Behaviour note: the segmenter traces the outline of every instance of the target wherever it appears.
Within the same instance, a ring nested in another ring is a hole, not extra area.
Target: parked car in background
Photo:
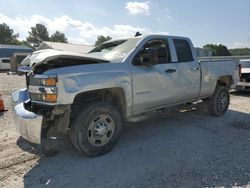
[[[10,70],[10,58],[0,58],[0,70]]]
[[[111,150],[119,139],[122,128],[123,121],[133,121],[143,115],[181,104],[198,100],[204,100],[210,113],[215,116],[222,116],[228,109],[230,98],[228,90],[239,81],[239,67],[237,62],[228,60],[198,61],[193,45],[190,39],[182,37],[159,35],[147,35],[137,37],[113,40],[101,44],[88,53],[84,54],[54,50],[44,50],[34,53],[25,60],[28,66],[19,69],[27,73],[27,88],[12,93],[12,98],[16,105],[14,109],[16,125],[22,137],[34,143],[40,144],[42,139],[46,137],[48,130],[53,129],[64,134],[69,129],[72,142],[79,151],[90,156],[96,156],[104,154]]]
[[[245,60],[240,60],[240,67],[241,71],[240,69],[241,74],[240,76],[240,80],[237,84],[236,89],[239,90],[250,90],[250,59],[243,59]]]

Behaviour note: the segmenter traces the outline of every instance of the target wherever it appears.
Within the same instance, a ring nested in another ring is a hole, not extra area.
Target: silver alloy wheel
[[[228,104],[228,98],[227,93],[223,92],[222,92],[219,98],[218,105],[219,110],[222,111],[223,111],[227,108]]]
[[[111,116],[110,116],[106,114],[101,114],[103,115],[99,115],[93,119],[89,126],[87,134],[88,141],[93,145],[96,146],[102,146],[104,145],[111,139],[114,132],[115,127],[114,125],[114,121]]]

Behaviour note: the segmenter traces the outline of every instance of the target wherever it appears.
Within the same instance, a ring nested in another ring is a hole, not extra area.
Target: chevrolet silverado
[[[128,122],[146,114],[181,104],[199,100],[203,100],[211,114],[215,116],[221,116],[227,111],[230,101],[229,89],[239,81],[239,65],[233,61],[198,61],[193,45],[190,39],[183,37],[150,34],[136,37],[112,40],[104,43],[96,47],[87,54],[76,53],[56,50],[44,50],[35,52],[24,60],[28,66],[21,67],[19,70],[26,73],[27,88],[12,93],[12,98],[15,104],[14,110],[16,126],[22,137],[32,143],[41,144],[51,128],[58,133],[65,133],[69,131],[73,145],[82,153],[92,157],[104,154],[110,151],[118,141],[122,130],[123,122]]]

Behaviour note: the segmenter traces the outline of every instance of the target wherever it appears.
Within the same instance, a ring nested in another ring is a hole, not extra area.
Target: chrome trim
[[[29,94],[27,90],[28,89],[21,89],[21,90],[13,92],[11,95],[14,103],[17,104],[14,108],[14,117],[15,123],[17,130],[23,138],[31,142],[36,144],[40,144],[41,142],[41,133],[43,117],[27,110],[24,108],[24,104],[25,100],[26,102],[30,100],[29,98]]]
[[[27,101],[30,99],[29,94],[26,88],[19,90],[12,93],[11,94],[12,99],[14,103],[18,104],[22,102]]]
[[[57,78],[57,75],[47,75],[41,74],[37,74],[32,77],[40,79],[53,78]]]
[[[56,94],[57,92],[57,87],[53,86],[55,87],[43,86],[32,86],[30,85],[28,89],[28,90],[30,93],[45,94]],[[52,91],[53,90],[55,91]]]
[[[32,100],[32,99],[30,100],[34,103],[45,105],[54,106],[59,105],[58,102],[59,101],[54,102],[50,102],[44,101]]]
[[[36,144],[40,144],[41,142],[41,132],[42,126],[43,116],[41,116],[26,110],[24,107],[24,103],[20,103],[14,107],[14,113],[16,128],[17,130],[23,138],[31,142]]]

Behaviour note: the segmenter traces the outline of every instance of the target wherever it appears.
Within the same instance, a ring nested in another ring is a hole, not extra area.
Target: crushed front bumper
[[[41,142],[41,134],[42,128],[43,116],[38,115],[25,109],[24,107],[24,103],[28,101],[29,101],[29,97],[28,93],[26,89],[21,89],[23,90],[16,91],[11,94],[13,102],[17,105],[14,106],[14,117],[17,130],[23,138],[31,142],[36,144],[40,144]]]

